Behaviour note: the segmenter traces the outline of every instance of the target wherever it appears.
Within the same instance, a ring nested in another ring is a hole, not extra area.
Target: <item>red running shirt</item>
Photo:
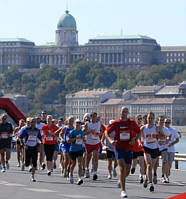
[[[42,128],[43,134],[44,141],[43,139],[43,144],[50,144],[48,145],[56,144],[56,141],[54,132],[59,129],[58,128],[55,124],[53,124],[49,127],[47,123],[46,126],[45,124]],[[50,132],[53,134],[48,133]]]
[[[117,140],[117,142],[115,146],[116,149],[119,149],[127,151],[133,150],[133,145],[129,144],[132,138],[136,137],[136,135],[140,132],[140,128],[138,126],[135,121],[129,118],[128,119],[127,121],[123,121],[120,119],[115,120],[114,122],[107,127],[107,130],[108,134],[112,133],[112,131],[115,131],[115,135],[114,140]]]

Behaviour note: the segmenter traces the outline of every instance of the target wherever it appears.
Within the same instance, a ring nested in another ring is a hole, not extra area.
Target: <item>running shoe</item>
[[[109,173],[107,178],[110,179],[112,179],[112,173]]]
[[[47,172],[48,177],[49,176],[51,176],[51,171],[49,169]]]
[[[127,195],[126,191],[121,191],[120,197],[121,196],[123,198],[127,198]]]
[[[79,185],[83,184],[83,180],[81,179],[80,178],[77,182],[77,185]]]
[[[93,180],[97,180],[98,177],[97,174],[94,174],[93,176]]]
[[[153,183],[156,184],[157,184],[157,176],[154,176],[153,179]]]
[[[61,168],[61,176],[64,176],[64,170],[65,169]]]
[[[54,162],[54,167],[52,168],[56,169],[56,162]]]
[[[64,176],[65,178],[68,177],[68,170],[65,169],[63,177]]]
[[[31,176],[31,181],[33,182],[37,182],[36,181],[34,177],[34,175]]]
[[[88,168],[85,172],[85,178],[89,178],[90,176],[89,170]]]
[[[4,166],[1,170],[1,171],[3,174],[6,170]]]
[[[115,167],[113,170],[113,177],[117,177],[117,173]]]
[[[28,166],[30,167],[28,169],[30,173],[32,170],[32,166]]]
[[[10,167],[9,163],[7,161],[6,166],[7,171]]]
[[[135,172],[135,168],[134,166],[131,170],[131,174],[134,174]]]
[[[42,169],[43,171],[46,167],[46,164],[44,163],[42,163]]]
[[[150,192],[154,192],[154,187],[152,183],[151,183],[149,188]]]
[[[18,162],[17,167],[20,167],[20,163],[19,164]]]
[[[121,188],[121,185],[119,180],[117,183],[117,187],[120,188]]]
[[[21,171],[24,171],[25,167],[25,165],[23,163],[21,166]]]
[[[147,188],[148,184],[148,180],[146,178],[143,184],[144,188]]]
[[[143,181],[143,176],[142,175],[140,176],[139,177],[140,184],[143,184],[144,180]]]
[[[71,184],[75,183],[74,182],[73,176],[71,175],[70,174],[69,179]]]

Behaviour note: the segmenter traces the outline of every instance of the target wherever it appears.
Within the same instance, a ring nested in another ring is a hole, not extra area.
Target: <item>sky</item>
[[[24,38],[33,41],[37,45],[42,45],[48,42],[55,42],[55,32],[60,17],[64,14],[67,7],[71,15],[75,18],[77,25],[79,45],[87,43],[89,39],[99,36],[139,35],[145,35],[155,39],[162,46],[186,45],[186,0],[0,0],[0,38]]]

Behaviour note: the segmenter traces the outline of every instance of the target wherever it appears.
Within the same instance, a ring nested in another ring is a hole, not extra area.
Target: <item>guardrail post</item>
[[[178,169],[179,168],[178,164],[178,160],[175,160],[175,169]]]

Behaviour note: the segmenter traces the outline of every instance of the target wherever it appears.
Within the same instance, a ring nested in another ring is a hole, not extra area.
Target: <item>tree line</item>
[[[36,113],[41,110],[46,109],[46,104],[61,104],[65,105],[65,94],[76,92],[83,89],[94,89],[101,88],[118,89],[122,91],[124,89],[130,89],[138,85],[161,85],[165,83],[170,84],[175,84],[180,82],[186,80],[186,63],[174,63],[166,65],[157,65],[141,67],[104,67],[99,63],[91,61],[79,60],[75,64],[71,65],[66,72],[60,70],[54,66],[44,67],[35,71],[31,73],[24,73],[20,72],[18,66],[11,66],[8,70],[3,73],[3,78],[0,79],[0,88],[9,93],[20,93],[25,95],[28,97],[30,106],[29,107],[30,114]],[[49,111],[52,113],[55,111],[53,109]],[[65,113],[61,113],[62,116]]]

